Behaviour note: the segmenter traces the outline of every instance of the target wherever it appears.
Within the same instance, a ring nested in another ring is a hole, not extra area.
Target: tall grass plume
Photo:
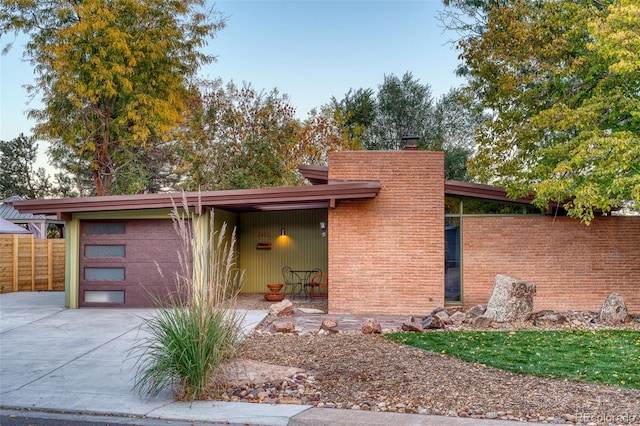
[[[242,335],[241,323],[243,318],[237,314],[235,309],[244,274],[237,266],[236,241],[235,228],[229,236],[225,222],[216,230],[213,213],[208,223],[210,231],[204,232],[206,219],[190,210],[187,198],[183,193],[181,208],[174,204],[171,214],[175,230],[180,235],[181,246],[178,252],[180,272],[176,274],[176,291],[167,303],[158,303],[158,314],[145,320],[143,326],[149,335],[132,349],[132,353],[137,360],[137,368],[134,380],[134,388],[139,394],[153,397],[170,387],[179,400],[201,399],[215,383],[213,382],[222,364],[235,358],[239,352]]]

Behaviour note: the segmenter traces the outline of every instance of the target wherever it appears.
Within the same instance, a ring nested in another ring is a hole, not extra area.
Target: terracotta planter
[[[266,293],[264,296],[267,301],[280,301],[284,300],[285,296],[285,293],[278,293],[274,292],[272,293]]]
[[[283,284],[267,284],[267,286],[271,292],[272,293],[279,293],[283,286]]]

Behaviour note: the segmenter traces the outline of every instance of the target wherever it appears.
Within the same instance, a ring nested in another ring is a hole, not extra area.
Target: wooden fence
[[[34,291],[57,290],[62,292],[65,288],[65,239],[35,239],[32,235],[0,234],[0,292]]]

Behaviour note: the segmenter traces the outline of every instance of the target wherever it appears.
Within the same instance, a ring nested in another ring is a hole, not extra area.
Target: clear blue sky
[[[252,84],[256,89],[268,91],[274,88],[288,95],[300,118],[304,118],[311,109],[329,102],[333,95],[340,100],[350,88],[378,88],[385,75],[394,74],[400,76],[409,70],[422,84],[429,83],[436,98],[464,82],[453,74],[458,63],[457,53],[448,42],[456,34],[444,33],[437,16],[443,8],[441,0],[402,1],[338,0],[311,1],[303,0],[275,1],[270,0],[254,1],[235,0],[214,2],[216,6],[227,18],[227,25],[207,47],[206,51],[217,56],[218,61],[201,69],[201,77]],[[27,105],[28,97],[23,85],[31,82],[34,74],[30,64],[21,60],[23,39],[17,42],[9,53],[0,57],[0,140],[10,140],[22,133],[30,135],[34,123],[26,119],[26,109],[40,106],[37,97]],[[41,143],[41,152],[46,147]]]

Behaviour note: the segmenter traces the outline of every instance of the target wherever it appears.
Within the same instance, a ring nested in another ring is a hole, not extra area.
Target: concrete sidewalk
[[[480,422],[474,419],[389,413],[362,412],[353,410],[322,409],[301,405],[275,405],[206,401],[187,403],[175,402],[168,391],[153,399],[144,400],[132,391],[136,360],[128,357],[129,351],[144,334],[140,327],[144,320],[156,312],[152,309],[89,309],[69,310],[64,308],[64,294],[60,292],[0,294],[0,408],[118,416],[131,416],[167,420],[218,423],[237,425],[323,425],[330,424],[353,425],[471,425]],[[265,318],[267,311],[244,311],[244,330],[250,330]],[[513,425],[513,422],[482,420],[483,425]]]

